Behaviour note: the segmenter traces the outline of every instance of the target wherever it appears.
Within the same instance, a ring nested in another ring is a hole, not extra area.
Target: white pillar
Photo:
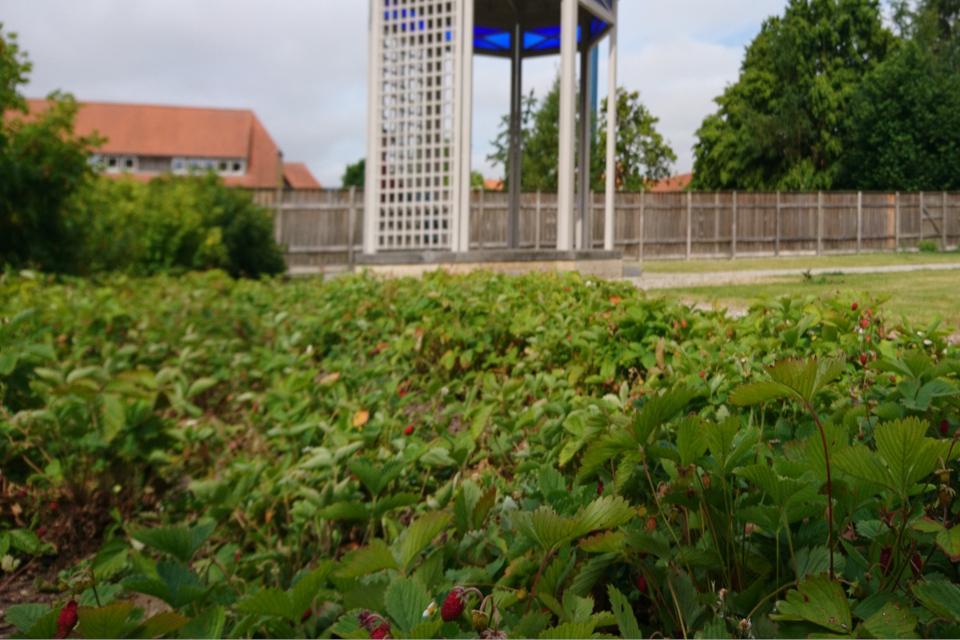
[[[591,75],[590,48],[586,41],[580,49],[580,85],[578,147],[577,190],[577,219],[575,239],[576,247],[580,250],[590,250],[592,246],[591,157],[591,129],[592,107],[590,98],[591,88]],[[588,30],[588,23],[582,26],[582,31],[585,35]]]
[[[378,113],[381,108],[380,76],[376,71],[380,69],[381,43],[381,3],[371,0],[370,5],[368,53],[368,112],[365,169],[363,246],[363,254],[376,254],[378,245],[378,236],[379,204],[376,200],[379,189],[375,188],[375,181],[380,179],[380,148],[381,136],[377,129],[379,121]]]
[[[561,57],[559,143],[558,174],[557,243],[557,249],[563,251],[571,250],[573,246],[573,226],[575,197],[574,180],[576,93],[576,69],[578,0],[562,0],[561,9]]]
[[[606,163],[606,185],[604,240],[604,249],[609,251],[615,248],[614,237],[615,227],[614,223],[615,209],[616,174],[616,144],[617,122],[617,28],[616,24],[610,30],[609,37],[608,87],[606,132],[607,133]],[[613,11],[617,16],[617,6],[614,0]]]
[[[472,82],[473,58],[474,0],[463,0],[461,22],[463,29],[456,35],[460,40],[459,48],[462,64],[461,72],[456,75],[455,82],[460,83],[460,120],[459,125],[460,143],[460,169],[459,192],[459,203],[457,215],[452,216],[451,249],[455,252],[468,252],[470,244],[469,232],[470,224],[472,125]]]

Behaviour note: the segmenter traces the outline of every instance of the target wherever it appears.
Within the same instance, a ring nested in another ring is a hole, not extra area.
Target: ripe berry
[[[462,614],[465,608],[465,603],[461,596],[461,589],[455,588],[447,597],[441,609],[441,617],[444,622],[452,622],[459,618]]]
[[[911,559],[911,570],[915,578],[919,578],[922,571],[923,566],[923,562],[922,558],[919,554],[915,554]]]
[[[41,525],[36,529],[37,536],[42,538],[47,533],[47,529],[45,526]]]
[[[58,508],[58,506],[56,502],[51,502],[49,506],[49,509],[52,511],[56,511]]]
[[[861,327],[866,330],[869,326],[869,320],[865,317],[861,322]]]
[[[891,375],[890,378],[891,383],[896,383],[896,377],[893,375]]]
[[[385,639],[392,638],[390,624],[382,624],[378,628],[371,632],[370,636],[371,640],[381,640]]]
[[[637,583],[637,587],[641,594],[646,594],[648,587],[646,578],[642,575],[640,575]]]
[[[682,320],[681,324],[683,328],[685,328],[687,327],[687,323],[686,320]]]
[[[602,495],[603,493],[604,487],[602,482],[599,482],[598,485],[597,491],[598,495]]]
[[[941,422],[940,426],[940,430],[941,434],[945,436],[948,435],[949,424],[947,420],[945,419]]]
[[[886,545],[881,551],[879,561],[883,574],[886,575],[891,568],[893,557],[892,547]]]
[[[701,371],[700,373],[700,377],[701,379],[705,379],[706,376],[706,372],[705,371]]]
[[[404,429],[404,434],[408,436],[412,435],[414,431],[414,429],[413,425],[409,425]]]
[[[56,637],[61,639],[66,638],[78,623],[77,609],[78,605],[76,601],[71,600],[63,607],[59,615],[57,622],[58,633]]]
[[[858,308],[858,303],[854,302],[851,307],[852,311],[856,311]]]
[[[862,354],[860,358],[862,364],[865,366],[868,360],[868,356],[866,354]]]
[[[309,607],[303,614],[301,620],[301,624],[304,623],[310,618],[312,611]]]

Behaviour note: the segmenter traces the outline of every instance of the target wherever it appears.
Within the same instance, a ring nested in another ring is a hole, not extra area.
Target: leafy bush
[[[953,637],[959,630],[960,511],[955,495],[960,419],[959,354],[937,322],[922,328],[888,321],[879,310],[883,300],[848,291],[826,301],[800,297],[757,301],[743,319],[643,297],[629,285],[555,276],[430,275],[421,281],[346,277],[333,282],[236,281],[217,271],[171,278],[48,281],[29,274],[0,276],[1,458],[5,461],[0,530],[21,542],[5,551],[12,562],[52,553],[93,502],[103,514],[91,536],[105,540],[98,554],[59,574],[57,603],[11,606],[6,618],[24,634],[53,636],[60,618],[79,634],[194,637],[597,637],[601,634],[680,637]],[[144,620],[129,599],[147,593],[170,605],[165,618]]]
[[[918,243],[918,250],[922,253],[937,253],[939,250],[938,244],[934,241],[925,240]]]
[[[159,177],[146,184],[129,179],[113,180],[103,177],[93,180],[70,201],[69,206],[73,216],[85,232],[80,244],[84,247],[84,264],[87,272],[119,271],[140,275],[203,269],[222,269],[234,276],[256,277],[285,272],[282,250],[274,241],[272,217],[267,211],[254,205],[248,192],[226,187],[213,173],[205,176]]]

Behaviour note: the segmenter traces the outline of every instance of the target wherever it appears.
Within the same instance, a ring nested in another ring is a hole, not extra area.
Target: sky
[[[368,1],[360,0],[21,0],[0,0],[0,19],[4,32],[15,32],[33,64],[30,82],[22,91],[28,97],[41,97],[55,90],[71,92],[78,100],[252,109],[284,152],[285,161],[306,162],[323,186],[339,186],[346,165],[362,158],[365,150]],[[641,100],[660,121],[658,128],[679,156],[673,171],[684,174],[692,169],[694,136],[704,117],[717,109],[713,99],[737,79],[745,47],[759,32],[765,18],[782,12],[787,0],[620,0],[618,85],[641,94]],[[485,160],[509,104],[509,61],[477,56],[474,71],[473,168],[488,177],[501,177],[502,170]],[[543,97],[559,70],[559,56],[525,61],[523,90]],[[607,41],[600,44],[601,97],[605,96]]]

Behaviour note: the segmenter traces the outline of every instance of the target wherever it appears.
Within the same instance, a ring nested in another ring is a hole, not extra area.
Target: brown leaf
[[[666,344],[664,338],[661,338],[658,343],[655,349],[655,355],[657,364],[661,370],[666,370],[665,361],[665,350]]]
[[[353,426],[356,428],[362,427],[364,425],[369,421],[369,411],[363,410],[355,413],[353,419]]]
[[[340,372],[336,372],[334,373],[328,374],[320,378],[318,382],[319,386],[327,386],[332,384],[338,381],[341,376]]]

